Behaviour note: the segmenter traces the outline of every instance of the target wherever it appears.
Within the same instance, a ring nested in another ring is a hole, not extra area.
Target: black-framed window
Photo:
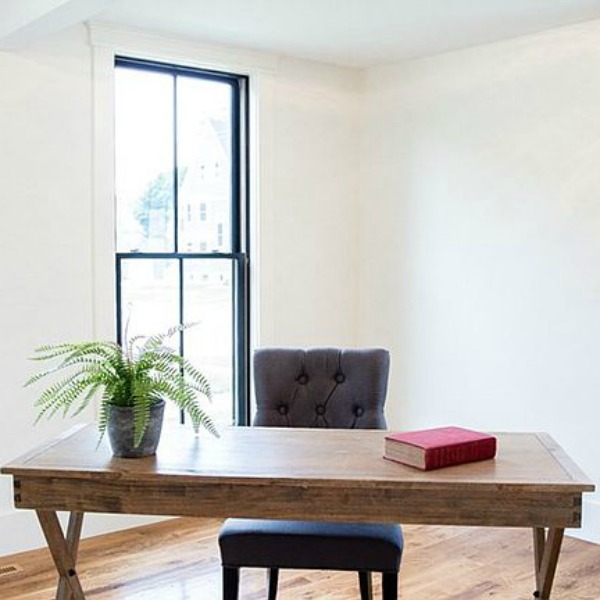
[[[180,352],[195,363],[211,380],[214,396],[211,412],[220,424],[247,424],[249,400],[248,387],[249,300],[248,279],[248,79],[244,76],[122,57],[117,57],[115,63],[115,150],[117,339],[161,332],[179,323],[195,323],[172,340]]]

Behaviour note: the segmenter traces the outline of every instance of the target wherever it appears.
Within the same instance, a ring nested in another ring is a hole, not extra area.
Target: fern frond
[[[211,385],[207,377],[194,367],[188,360],[184,358],[183,361],[184,374],[192,381],[192,386],[206,396],[209,401],[212,401],[212,392]]]
[[[158,378],[155,382],[155,389],[160,393],[162,397],[171,401],[190,416],[194,427],[203,426],[214,435],[218,437],[217,429],[209,415],[204,411],[200,405],[194,390],[184,383],[180,384],[170,381]]]
[[[150,408],[154,402],[152,398],[146,395],[136,397],[136,400],[133,405],[134,423],[134,447],[138,447],[148,426],[150,417]]]
[[[171,338],[172,336],[186,328],[184,325],[178,325],[170,328],[164,333],[151,336],[149,336],[143,346],[145,348],[153,347],[161,345],[167,339]]]
[[[111,403],[105,392],[102,397],[102,400],[98,417],[98,426],[99,434],[98,445],[100,444],[103,438],[107,428],[110,412]]]
[[[82,400],[79,406],[72,414],[73,417],[79,415],[90,403],[102,385],[101,382],[91,384],[89,391],[85,395]],[[66,409],[65,412],[66,415]]]
[[[90,385],[93,385],[93,380],[85,377],[81,379],[71,378],[71,381],[64,385],[57,391],[54,390],[43,399],[39,398],[36,404],[38,407],[38,415],[36,419],[36,423],[45,415],[49,418],[63,407],[67,413],[71,406]]]

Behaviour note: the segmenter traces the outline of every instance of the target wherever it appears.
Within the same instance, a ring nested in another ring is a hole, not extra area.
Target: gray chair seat
[[[321,569],[332,570],[395,572],[399,570],[403,546],[403,538],[400,526],[395,524],[289,521],[228,519],[220,531],[219,540],[223,564],[228,566],[303,569],[310,569],[318,565]]]

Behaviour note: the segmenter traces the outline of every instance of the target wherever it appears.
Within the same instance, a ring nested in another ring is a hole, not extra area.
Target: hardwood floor
[[[219,600],[221,595],[220,563],[216,538],[220,525],[220,520],[178,519],[158,524],[81,541],[79,573],[87,598],[97,600]],[[498,600],[531,600],[534,587],[532,538],[528,530],[405,526],[406,548],[400,575],[400,599],[405,600],[477,600],[491,598]],[[0,599],[5,600],[48,600],[54,597],[56,576],[48,551],[42,550],[0,558]],[[600,600],[600,547],[566,537],[560,559],[552,600]],[[295,571],[281,572],[279,600],[358,600],[358,581],[355,573]],[[242,573],[241,600],[261,600],[265,598],[265,575],[263,570],[246,569]],[[17,564],[23,570],[2,576],[4,566]],[[375,593],[380,594],[379,582],[376,576]]]

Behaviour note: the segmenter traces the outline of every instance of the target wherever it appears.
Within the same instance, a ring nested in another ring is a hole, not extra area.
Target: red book
[[[429,470],[454,465],[494,458],[497,446],[496,438],[488,434],[457,427],[442,427],[432,429],[390,434],[385,437],[385,443],[384,458],[412,466],[424,470]]]

